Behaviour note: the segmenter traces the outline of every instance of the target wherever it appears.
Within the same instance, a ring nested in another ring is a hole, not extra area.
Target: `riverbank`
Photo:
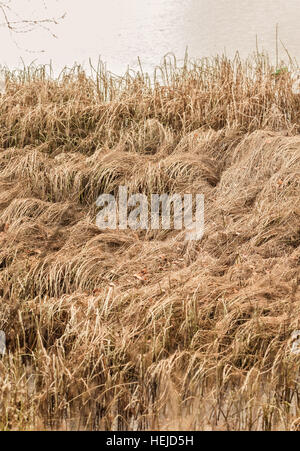
[[[244,62],[218,58],[177,69],[170,64],[160,69],[163,84],[152,85],[142,73],[120,79],[99,71],[93,82],[79,67],[53,81],[42,69],[7,75],[6,92],[0,97],[0,220],[1,224],[0,281],[0,329],[5,331],[7,351],[0,361],[0,429],[68,429],[285,430],[298,429],[300,422],[298,391],[299,356],[292,351],[291,334],[300,329],[299,261],[300,257],[299,197],[300,193],[300,96],[293,93],[293,81],[289,70],[272,68],[263,56],[257,55],[255,60]],[[117,194],[119,186],[127,186],[130,193],[200,193],[205,195],[205,234],[201,241],[184,243],[184,231],[101,231],[96,227],[97,197],[103,193]]]

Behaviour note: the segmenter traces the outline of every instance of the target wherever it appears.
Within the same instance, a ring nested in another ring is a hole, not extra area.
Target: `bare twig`
[[[5,1],[0,1],[0,16],[2,14],[3,22],[0,21],[0,27],[7,27],[14,42],[18,46],[15,37],[16,34],[24,34],[29,33],[37,29],[42,29],[49,33],[52,37],[57,38],[51,27],[53,25],[58,25],[60,21],[64,19],[67,13],[62,14],[57,17],[52,17],[48,16],[48,9],[46,4],[44,0],[41,0],[41,5],[44,12],[41,18],[37,18],[23,17],[22,16],[14,5],[12,5],[12,0],[7,0]]]

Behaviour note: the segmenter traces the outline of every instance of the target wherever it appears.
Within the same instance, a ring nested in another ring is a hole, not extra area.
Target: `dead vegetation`
[[[160,70],[162,81],[153,84],[142,74],[116,79],[99,68],[94,78],[88,78],[81,68],[65,72],[55,81],[47,76],[45,68],[6,74],[6,92],[0,99],[0,327],[7,335],[7,353],[0,361],[0,429],[55,429],[132,430],[136,429],[261,430],[300,430],[299,356],[291,353],[290,338],[293,331],[300,329],[300,134],[300,96],[293,93],[290,73],[284,70],[276,75],[265,57],[257,55],[251,62],[229,61],[224,58],[185,64],[182,69],[166,63]],[[100,193],[117,193],[119,185],[127,185],[131,193],[205,193],[205,236],[201,242],[184,243],[184,232],[164,231],[101,231],[95,226],[96,200]]]

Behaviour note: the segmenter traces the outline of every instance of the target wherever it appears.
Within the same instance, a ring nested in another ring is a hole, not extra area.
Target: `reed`
[[[300,192],[300,96],[293,92],[292,68],[285,65],[273,68],[265,55],[258,54],[246,61],[221,57],[192,62],[187,59],[182,67],[169,54],[153,79],[141,71],[118,77],[109,74],[101,63],[88,74],[79,66],[52,78],[50,69],[29,67],[19,72],[5,71],[6,88],[0,99],[0,328],[7,334],[7,352],[0,359],[0,429],[5,430],[148,430],[300,430],[299,356],[291,352],[291,334],[300,328],[299,264],[300,260],[299,196]],[[131,193],[205,193],[206,230],[203,240],[185,245],[183,232],[100,231],[95,224],[96,200],[100,193],[116,193],[120,185],[127,185]]]

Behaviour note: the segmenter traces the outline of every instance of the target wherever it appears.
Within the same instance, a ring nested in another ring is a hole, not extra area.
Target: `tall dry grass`
[[[140,72],[119,78],[106,73],[101,65],[89,76],[79,67],[64,72],[54,80],[44,68],[28,68],[21,72],[6,72],[6,92],[0,97],[0,328],[7,334],[7,353],[0,360],[0,428],[4,430],[57,429],[103,429],[300,430],[299,356],[291,352],[291,333],[300,328],[300,207],[300,96],[293,93],[291,71],[275,70],[263,55],[258,55],[246,62],[221,57],[177,66],[170,56],[158,70],[154,81]],[[206,231],[202,241],[186,244],[183,232],[165,231],[101,231],[95,226],[96,200],[100,193],[116,193],[120,185],[127,185],[132,193],[205,193]]]

